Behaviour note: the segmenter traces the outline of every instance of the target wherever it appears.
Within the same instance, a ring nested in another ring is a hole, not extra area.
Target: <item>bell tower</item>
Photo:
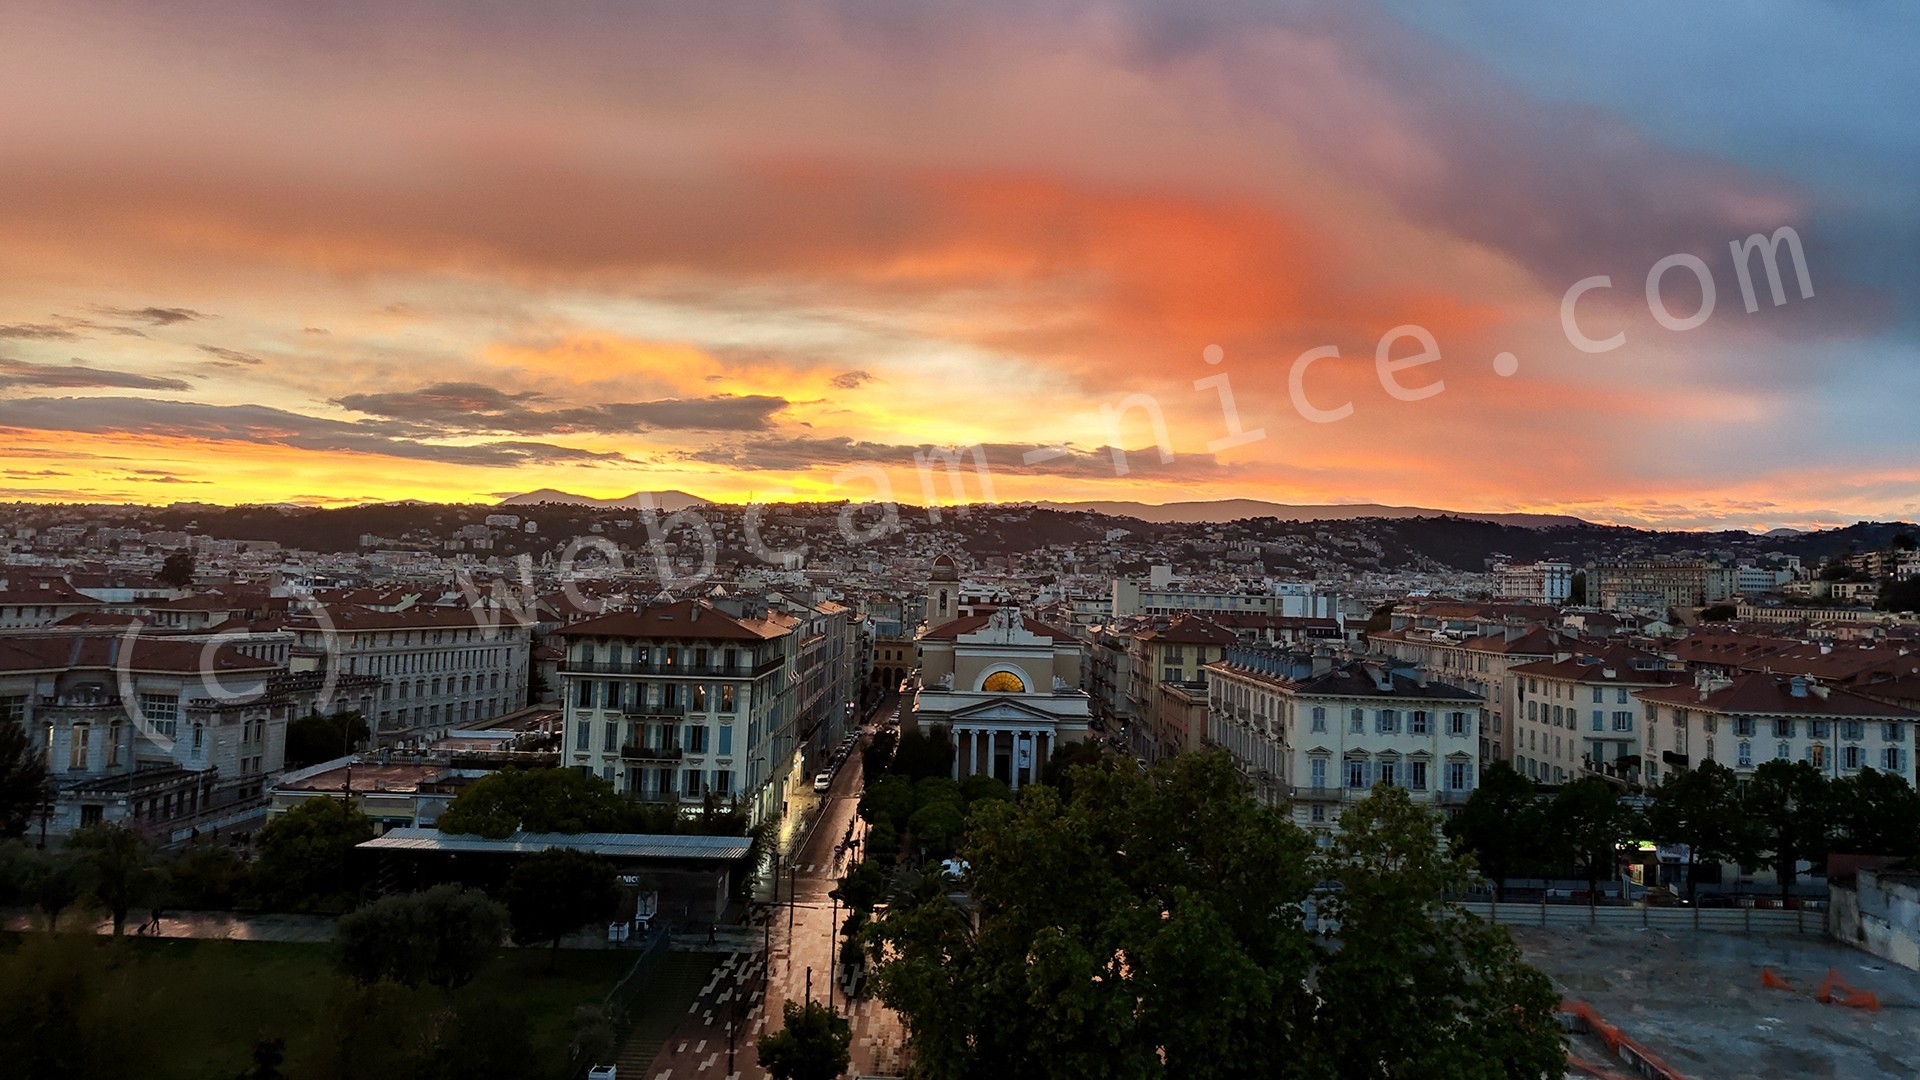
[[[931,565],[925,609],[926,626],[930,629],[941,626],[958,618],[959,580],[959,567],[950,554],[941,554],[934,559]]]

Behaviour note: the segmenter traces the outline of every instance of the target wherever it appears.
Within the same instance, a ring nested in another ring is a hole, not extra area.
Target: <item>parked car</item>
[[[817,773],[813,780],[813,790],[817,793],[824,793],[830,789],[833,778],[833,774],[830,770]]]

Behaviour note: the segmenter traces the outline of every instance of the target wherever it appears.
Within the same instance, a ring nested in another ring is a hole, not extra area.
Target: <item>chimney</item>
[[[1815,697],[1822,700],[1826,700],[1829,696],[1830,692],[1830,688],[1824,685],[1817,683],[1810,684],[1810,689]]]

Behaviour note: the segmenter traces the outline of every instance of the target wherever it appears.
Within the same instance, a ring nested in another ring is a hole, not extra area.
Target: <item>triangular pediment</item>
[[[979,722],[1013,722],[1026,723],[1036,721],[1055,723],[1062,718],[1040,708],[1026,704],[1016,697],[1007,697],[971,705],[951,713],[947,722],[955,724],[968,721]]]

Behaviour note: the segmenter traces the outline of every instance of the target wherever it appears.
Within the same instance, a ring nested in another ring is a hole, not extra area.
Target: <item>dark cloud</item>
[[[308,326],[304,328],[303,332],[308,335],[323,336],[331,335],[331,331],[325,328]]]
[[[947,468],[945,454],[956,455],[962,473],[978,467],[975,446],[944,447],[870,442],[841,437],[796,436],[748,440],[744,443],[685,452],[682,456],[689,460],[747,470],[784,471],[869,464],[885,467],[914,467],[922,462],[940,472]],[[1113,447],[1084,448],[986,442],[977,446],[991,472],[1093,479],[1148,474],[1156,480],[1225,478],[1233,469],[1206,453],[1175,451],[1172,461],[1162,464],[1158,451],[1152,446],[1120,451],[1118,461],[1123,461],[1127,472],[1121,473]]]
[[[70,340],[80,336],[68,327],[46,324],[9,324],[0,326],[0,338],[39,340]]]
[[[532,391],[510,392],[480,383],[447,382],[405,391],[348,395],[334,400],[342,408],[411,423],[446,434],[496,432],[521,434],[612,433],[652,430],[756,431],[768,429],[771,416],[787,407],[787,398],[759,395],[714,395],[702,398],[606,403],[588,406],[543,408],[537,404],[549,399]]]
[[[864,370],[855,370],[842,373],[830,380],[831,385],[839,389],[850,390],[859,388],[862,384],[874,380],[875,376]]]
[[[229,348],[207,344],[198,344],[198,349],[216,358],[216,362],[226,366],[244,365],[251,366],[261,365],[264,361],[260,358],[251,354]]]
[[[59,388],[108,388],[162,390],[187,390],[191,385],[180,379],[147,376],[129,372],[92,368],[76,362],[68,366],[44,365],[0,357],[0,390],[15,387]]]
[[[191,309],[181,308],[147,307],[138,309],[101,306],[95,309],[101,313],[118,319],[146,323],[153,326],[167,326],[182,322],[203,319],[209,316]]]
[[[510,467],[554,463],[627,462],[626,456],[529,441],[497,441],[464,446],[418,441],[411,425],[376,422],[349,423],[258,405],[219,405],[125,397],[68,398],[0,399],[0,428],[24,431],[51,431],[92,435],[190,439],[278,446],[311,451],[357,453],[480,467]]]

